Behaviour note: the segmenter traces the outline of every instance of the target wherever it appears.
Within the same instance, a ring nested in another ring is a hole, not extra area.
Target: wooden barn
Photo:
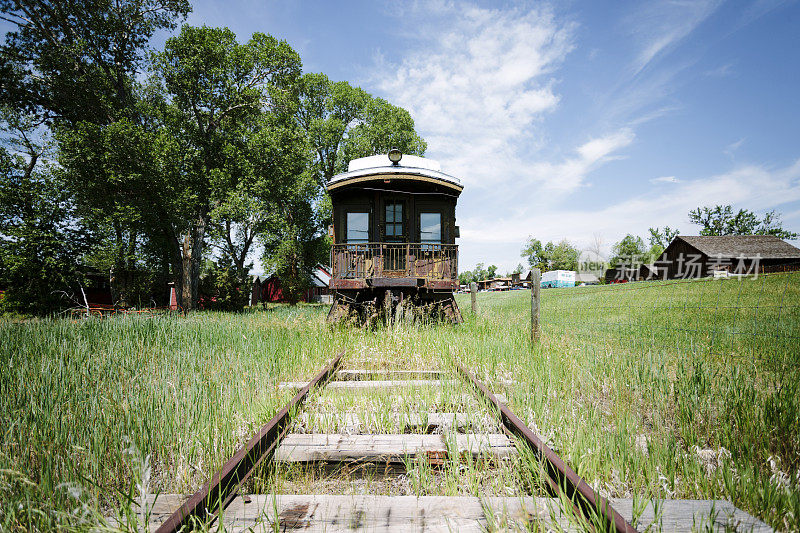
[[[677,236],[666,249],[655,264],[657,270],[654,274],[661,279],[713,276],[715,272],[724,271],[733,274],[753,274],[793,265],[800,266],[800,249],[774,236],[766,235],[727,235],[725,236]]]
[[[654,264],[629,265],[614,269],[608,269],[605,274],[606,282],[610,283],[624,281],[697,278],[717,275],[740,274],[748,275],[785,269],[796,270],[800,269],[800,249],[774,236],[764,235],[728,235],[724,236],[676,236]]]

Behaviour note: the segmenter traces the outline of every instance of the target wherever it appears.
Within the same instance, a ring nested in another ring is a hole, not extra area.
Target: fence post
[[[539,338],[539,318],[541,273],[537,267],[531,270],[531,344],[532,346],[538,342]]]
[[[477,313],[477,286],[476,282],[471,282],[470,285],[471,301],[471,305],[472,313],[475,314]]]

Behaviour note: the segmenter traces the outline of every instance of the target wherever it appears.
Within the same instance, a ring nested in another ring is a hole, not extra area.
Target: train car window
[[[347,243],[366,243],[369,239],[369,213],[363,212],[347,212],[346,217],[346,239]]]
[[[403,203],[392,203],[386,205],[385,230],[385,234],[388,240],[395,240],[403,237]]]
[[[441,213],[420,213],[420,239],[422,243],[432,243],[441,244],[442,240],[441,223]]]

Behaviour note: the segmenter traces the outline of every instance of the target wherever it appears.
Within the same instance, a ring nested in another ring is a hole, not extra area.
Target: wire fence
[[[541,323],[562,332],[583,337],[589,341],[638,350],[677,350],[679,354],[689,352],[717,358],[748,359],[763,359],[779,368],[800,365],[800,270],[774,268],[772,273],[722,278],[698,278],[663,281],[644,281],[619,284],[543,290]]]

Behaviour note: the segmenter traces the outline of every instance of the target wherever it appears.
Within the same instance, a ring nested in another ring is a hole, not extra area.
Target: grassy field
[[[0,323],[0,530],[49,530],[62,525],[86,530],[102,516],[124,508],[142,492],[193,492],[240,445],[287,401],[289,393],[277,389],[278,381],[309,379],[337,351],[345,348],[347,368],[452,370],[452,361],[461,361],[508,398],[512,408],[597,490],[608,496],[653,498],[723,498],[783,530],[800,530],[800,274],[783,274],[744,279],[542,290],[542,340],[533,350],[529,343],[529,292],[480,293],[478,315],[470,313],[468,295],[458,297],[466,322],[460,326],[399,324],[373,331],[326,327],[324,306],[279,307],[245,314],[199,313],[183,317],[89,319],[78,321],[59,319]],[[412,474],[404,491],[419,494],[448,493],[422,465],[409,465]],[[308,406],[363,412],[351,399],[313,396]],[[398,408],[377,397],[370,408],[428,412],[435,398]],[[470,473],[473,490],[482,490],[477,468]],[[391,432],[391,420],[380,419],[375,426]],[[450,476],[451,493],[461,488]]]

